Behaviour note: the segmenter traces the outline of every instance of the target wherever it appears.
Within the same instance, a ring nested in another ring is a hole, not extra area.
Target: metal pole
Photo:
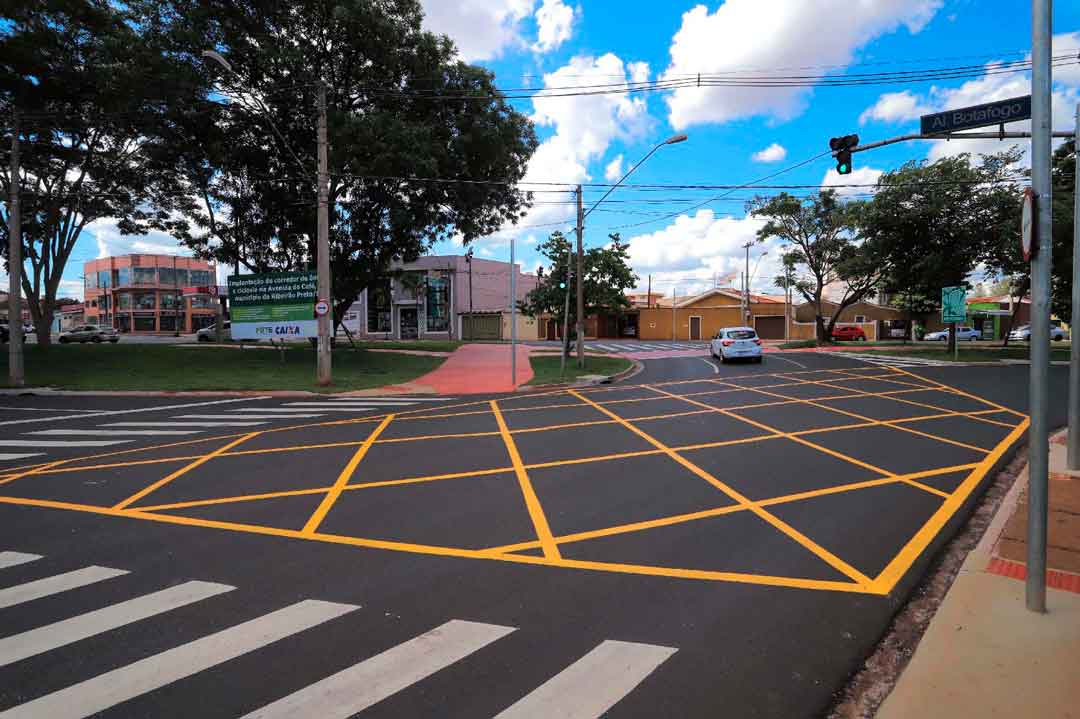
[[[649,274],[648,277],[647,293],[646,304],[647,308],[651,308],[651,274]]]
[[[1080,321],[1080,188],[1080,160],[1075,165],[1073,236],[1073,265],[1071,326],[1070,337],[1070,359],[1068,409],[1068,440],[1067,465],[1070,470],[1080,469],[1080,339],[1077,335],[1077,328]],[[1075,116],[1074,157],[1080,158],[1080,103],[1078,102]]]
[[[784,312],[785,318],[784,339],[786,343],[790,341],[789,333],[790,323],[790,283],[787,277],[785,277],[785,307]]]
[[[585,320],[584,316],[583,231],[582,187],[578,184],[576,193],[577,211],[577,264],[576,268],[577,284],[576,297],[577,301],[576,306],[577,315],[576,319],[577,337],[577,364],[579,368],[583,369],[585,365],[584,360],[584,334]]]
[[[320,81],[318,92],[318,215],[317,256],[317,288],[318,300],[331,303],[329,242],[328,237],[328,161],[327,138],[327,109],[326,84]],[[317,385],[328,386],[332,380],[330,341],[331,314],[329,312],[318,317],[317,362]]]
[[[1027,610],[1038,612],[1046,612],[1046,564],[1048,489],[1048,418],[1047,413],[1050,340],[1049,333],[1049,303],[1052,254],[1051,177],[1051,83],[1050,44],[1052,25],[1051,0],[1033,0],[1032,61],[1032,108],[1031,179],[1035,200],[1037,252],[1031,262],[1031,310],[1029,411],[1030,415],[1026,601]]]
[[[173,256],[174,286],[174,337],[179,337],[180,319],[180,307],[181,299],[178,287],[177,259],[175,255]]]
[[[672,311],[672,341],[674,342],[677,338],[677,329],[676,331],[677,317],[676,309],[677,301],[677,286],[673,286]]]
[[[9,382],[12,387],[22,387],[25,383],[23,348],[23,330],[21,312],[21,300],[22,245],[20,213],[19,140],[19,121],[17,111],[13,117],[9,176],[10,180],[8,214],[9,244],[9,285],[8,308],[9,342]]]
[[[510,248],[510,301],[511,305],[510,309],[511,327],[511,385],[515,390],[517,386],[516,375],[516,344],[517,340],[516,321],[516,274],[517,274],[515,262],[515,241],[511,237]]]
[[[566,282],[566,290],[564,304],[564,316],[562,338],[562,346],[560,354],[561,359],[560,364],[560,374],[565,374],[565,363],[569,347],[568,324],[571,288],[570,281],[570,271],[572,259],[572,249],[568,241],[567,246],[567,260],[565,280]]]

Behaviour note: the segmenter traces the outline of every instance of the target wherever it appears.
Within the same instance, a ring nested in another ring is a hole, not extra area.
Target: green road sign
[[[941,302],[943,323],[962,322],[966,320],[967,311],[966,304],[966,288],[962,286],[942,287],[942,295]]]
[[[231,326],[233,339],[287,339],[313,337],[318,336],[317,321],[312,311],[317,299],[317,274],[313,271],[302,271],[232,276],[228,277]]]

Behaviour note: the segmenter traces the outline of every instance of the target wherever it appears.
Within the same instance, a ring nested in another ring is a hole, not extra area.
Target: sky
[[[544,264],[535,247],[553,230],[571,231],[574,215],[573,196],[565,190],[577,183],[612,183],[664,139],[683,132],[688,141],[661,147],[625,181],[629,184],[736,185],[751,183],[825,153],[831,136],[855,133],[865,142],[917,131],[920,114],[1023,95],[1030,91],[1029,73],[986,73],[987,63],[1021,60],[1029,55],[1031,42],[1030,3],[1010,0],[737,0],[705,3],[633,0],[423,0],[426,28],[452,37],[463,60],[492,69],[500,89],[635,83],[722,73],[754,76],[877,73],[971,66],[970,77],[885,85],[750,88],[689,86],[667,91],[517,99],[512,104],[534,121],[540,143],[524,179],[544,191],[525,219],[473,244],[477,256],[507,260],[513,238],[517,259],[527,271]],[[632,266],[644,291],[650,275],[653,291],[683,295],[707,289],[744,266],[744,244],[754,238],[762,220],[746,216],[745,203],[755,190],[686,190],[619,187],[587,217],[585,245],[602,246],[615,231],[628,243]],[[962,152],[980,153],[1007,149],[1009,141],[938,141],[902,143],[855,155],[852,175],[839,177],[828,154],[776,176],[768,184],[873,184],[881,173],[913,160],[931,160]],[[69,262],[60,294],[81,297],[82,262],[98,257],[131,252],[183,253],[167,235],[123,237],[111,221],[98,221],[82,234]],[[1054,70],[1053,129],[1071,130],[1080,92],[1080,63]],[[1080,3],[1054,3],[1054,54],[1080,55]],[[783,248],[774,238],[751,248],[752,289],[771,292]],[[586,209],[599,199],[606,187],[585,188]],[[454,242],[436,245],[435,254],[463,252]],[[1027,122],[1009,125],[1009,129],[1028,129]],[[866,192],[858,188],[840,188],[841,193]]]

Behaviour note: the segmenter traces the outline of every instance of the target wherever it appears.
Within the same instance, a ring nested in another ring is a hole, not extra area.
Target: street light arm
[[[586,217],[614,191],[619,186],[641,165],[659,149],[663,146],[682,142],[688,139],[685,134],[678,134],[658,144],[653,148],[642,158],[631,167],[616,183],[609,188],[605,194],[584,213],[583,218]]]

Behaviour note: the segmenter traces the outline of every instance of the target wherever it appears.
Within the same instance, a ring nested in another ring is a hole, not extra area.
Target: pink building
[[[420,338],[462,338],[463,315],[508,315],[510,308],[510,272],[516,273],[516,295],[520,302],[539,282],[534,274],[521,272],[520,264],[511,265],[506,262],[453,256],[427,256],[398,267],[405,273],[400,279],[387,280],[378,287],[370,287],[360,294],[344,318],[344,324],[352,332],[368,337],[401,339]],[[522,325],[526,320],[519,320],[519,337],[526,338]],[[535,340],[536,332],[534,328],[530,333]]]
[[[215,322],[217,299],[208,295],[182,296],[184,287],[198,287],[216,284],[216,272],[213,265],[203,260],[165,255],[132,254],[123,256],[102,258],[85,263],[84,317],[86,323],[113,327],[121,332],[144,333],[170,333],[176,331],[191,333]]]

